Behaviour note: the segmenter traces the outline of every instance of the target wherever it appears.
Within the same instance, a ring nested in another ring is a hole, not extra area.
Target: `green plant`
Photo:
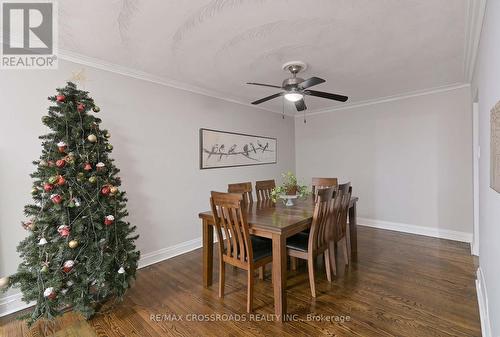
[[[274,202],[282,195],[297,195],[300,197],[304,197],[308,195],[307,186],[298,184],[296,176],[290,171],[286,172],[287,173],[282,173],[283,183],[280,185],[275,187],[271,192],[271,197]]]

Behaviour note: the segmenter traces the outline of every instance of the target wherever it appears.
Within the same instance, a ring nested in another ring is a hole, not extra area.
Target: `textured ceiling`
[[[213,92],[225,98],[247,103],[274,93],[275,89],[244,85],[248,81],[278,84],[288,75],[280,68],[283,63],[293,60],[301,60],[309,65],[302,77],[317,76],[328,80],[313,89],[349,95],[351,103],[465,82],[464,70],[468,0],[266,0],[171,0],[167,1],[135,0],[108,1],[96,0],[67,0],[59,2],[60,20],[60,49],[150,74],[169,81],[174,81]],[[310,112],[344,104],[315,97],[307,97],[306,102]],[[281,98],[261,104],[266,108],[281,112]]]

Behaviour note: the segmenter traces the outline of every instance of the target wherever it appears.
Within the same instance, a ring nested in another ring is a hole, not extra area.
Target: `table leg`
[[[286,238],[279,234],[272,234],[272,241],[273,261],[272,268],[274,295],[274,299],[275,313],[278,321],[283,321],[286,314],[286,275],[287,271]]]
[[[203,283],[204,287],[208,287],[212,285],[213,277],[213,227],[206,220],[202,220],[203,228]]]
[[[349,235],[351,250],[351,259],[354,260],[357,258],[357,217],[356,202],[354,202],[352,206],[349,209]]]

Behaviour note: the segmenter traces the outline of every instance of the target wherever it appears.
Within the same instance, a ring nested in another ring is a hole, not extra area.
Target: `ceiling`
[[[302,77],[317,76],[328,80],[313,89],[349,95],[349,104],[467,82],[465,73],[467,48],[469,0],[282,0],[171,0],[167,1],[125,0],[104,1],[100,0],[66,0],[59,2],[59,47],[63,51],[100,61],[151,76],[167,83],[172,83],[230,100],[246,103],[275,93],[277,89],[245,85],[245,81],[278,84],[288,75],[280,68],[286,61],[301,60],[309,65]],[[317,111],[346,104],[313,97],[306,97],[308,111]],[[282,112],[281,98],[261,104],[264,109]]]

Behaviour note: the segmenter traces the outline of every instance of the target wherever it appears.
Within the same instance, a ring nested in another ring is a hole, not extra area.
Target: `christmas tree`
[[[48,114],[42,118],[43,123],[51,129],[50,133],[39,137],[42,141],[42,154],[39,160],[33,162],[38,168],[30,175],[34,180],[32,192],[34,203],[25,206],[25,214],[29,220],[23,222],[23,227],[30,232],[17,248],[23,261],[19,266],[17,272],[8,279],[7,285],[20,288],[23,294],[23,300],[27,302],[35,301],[36,305],[33,311],[25,317],[30,324],[39,319],[52,319],[69,308],[82,313],[87,319],[93,315],[100,303],[109,298],[121,299],[135,277],[139,255],[134,244],[139,235],[133,235],[136,227],[124,220],[127,216],[125,192],[120,189],[119,171],[109,156],[113,148],[109,142],[110,132],[99,127],[101,120],[93,115],[100,110],[88,93],[77,89],[74,83],[69,82],[66,87],[57,89],[57,95],[47,98],[53,103],[48,109]]]

